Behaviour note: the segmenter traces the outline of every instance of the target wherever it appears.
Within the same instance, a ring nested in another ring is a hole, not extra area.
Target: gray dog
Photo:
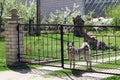
[[[67,43],[68,59],[70,60],[70,68],[71,68],[73,64],[73,68],[75,68],[75,58],[80,57],[78,58],[83,57],[84,57],[85,60],[87,64],[87,67],[88,69],[91,68],[91,58],[90,54],[91,56],[90,52],[91,52],[89,44],[87,42],[83,42],[82,46],[80,48],[76,48],[75,49],[74,44],[72,41],[71,43]]]

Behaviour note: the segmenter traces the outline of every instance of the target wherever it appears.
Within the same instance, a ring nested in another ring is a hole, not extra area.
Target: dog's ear
[[[74,46],[74,42],[72,42],[73,47]]]
[[[67,47],[69,44],[69,42],[67,42]]]

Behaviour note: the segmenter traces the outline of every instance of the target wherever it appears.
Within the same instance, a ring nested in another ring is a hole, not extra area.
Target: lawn
[[[5,38],[0,38],[0,71],[8,70],[12,70],[11,69],[7,67],[6,62],[5,49]],[[28,65],[29,69],[30,68],[42,67],[40,65]],[[22,67],[18,67],[14,68],[14,70],[17,69],[22,69],[27,67],[22,66],[24,67],[20,66]]]
[[[32,36],[26,35],[24,38],[24,44],[25,48],[24,46],[25,52],[24,57],[27,61],[29,60],[42,61],[46,60],[45,61],[56,59],[61,59],[61,35],[59,34],[41,34],[41,36]],[[103,31],[98,34],[99,33],[93,33],[97,35],[97,39],[100,40],[104,41],[109,47],[109,49],[105,50],[103,54],[103,50],[102,52],[102,50],[92,50],[92,54],[97,54],[102,53],[102,55],[93,57],[94,60],[106,58],[115,56],[119,56],[120,55],[119,53],[120,47],[119,43],[120,45],[120,37],[118,33],[120,32],[116,31],[114,34],[112,31]],[[66,47],[67,42],[72,41],[74,41],[75,47],[78,48],[80,47],[83,41],[83,37],[77,37],[72,34],[74,33],[68,33],[63,35],[63,42],[64,46],[63,44],[64,50],[64,58],[67,58],[67,50],[66,52],[67,47],[67,45]],[[4,39],[0,39],[0,56],[1,60],[0,58],[0,63],[3,63],[1,64],[0,65],[1,66],[6,66],[5,55],[5,41]],[[106,54],[104,54],[105,53],[108,53],[108,55]]]
[[[0,70],[2,70],[7,69],[5,70],[9,69],[6,67],[6,61],[5,57],[6,59],[5,52],[5,42],[4,38],[0,38]]]
[[[39,58],[43,58],[45,57],[47,58],[51,58],[56,59],[61,58],[61,37],[60,39],[61,35],[59,34],[41,34],[41,36],[40,37],[34,36],[29,36],[25,37],[25,46],[26,54],[30,56],[30,55],[34,56],[32,57],[33,59],[37,57]],[[109,49],[105,50],[104,53],[102,52],[104,51],[100,50],[92,50],[92,54],[94,54],[103,53],[103,54],[106,53],[112,53],[110,52],[114,53],[115,56],[117,53],[116,51],[120,50],[120,44],[119,46],[120,42],[120,37],[118,36],[117,38],[116,36],[112,34],[111,36],[104,36],[102,32],[101,35],[100,33],[98,37],[97,35],[97,39],[100,41],[101,40],[105,42],[109,47]],[[67,52],[66,54],[67,45],[66,47],[67,42],[69,42],[70,40],[70,42],[74,41],[75,47],[77,48],[81,47],[82,41],[83,43],[83,37],[77,37],[75,36],[71,33],[64,35],[63,38],[64,46],[63,44],[64,50],[64,58],[67,58]],[[29,48],[32,50],[30,51],[26,50]],[[109,56],[114,56],[111,54],[109,54]]]
[[[86,66],[78,66],[80,67],[76,67],[75,69],[65,69],[54,71],[50,73],[44,75],[42,76],[47,77],[54,76],[61,77],[69,75],[69,76],[72,75],[81,75],[81,74],[86,72],[83,70],[86,70]],[[120,68],[120,60],[117,60],[117,64],[118,63],[117,65],[113,59],[113,62],[112,60],[110,64],[109,62],[102,63],[98,64],[100,63],[92,65],[93,67],[92,66],[93,71],[94,73],[94,71],[99,73],[100,71],[104,71],[108,69],[116,69]],[[120,78],[119,76],[114,76],[112,77],[110,77],[102,80],[119,80]],[[107,72],[106,71],[106,73],[107,73]],[[112,73],[111,72],[111,74],[112,74]]]
[[[109,77],[101,80],[120,80],[120,76],[114,76],[110,77]]]
[[[93,65],[93,67],[97,68],[108,69],[113,69],[120,68],[120,59],[118,60],[111,60],[109,63],[109,61],[102,63]]]

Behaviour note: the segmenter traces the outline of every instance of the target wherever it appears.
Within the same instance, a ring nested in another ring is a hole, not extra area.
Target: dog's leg
[[[88,61],[86,61],[87,65],[87,70],[88,68]]]
[[[86,62],[87,66],[88,69],[88,65],[87,56],[85,53],[84,58]]]
[[[92,70],[92,65],[91,56],[89,54],[89,69]]]
[[[85,55],[85,60],[87,65],[87,69],[89,69],[89,65],[90,59],[88,54]]]
[[[92,65],[91,62],[91,57],[89,53],[86,57],[87,57],[86,60],[87,58],[88,68],[89,69],[91,70]]]
[[[68,54],[68,58],[70,63],[69,62],[70,68],[71,70],[72,61],[71,60],[71,56],[69,52]]]
[[[75,57],[73,60],[73,69],[75,69]]]

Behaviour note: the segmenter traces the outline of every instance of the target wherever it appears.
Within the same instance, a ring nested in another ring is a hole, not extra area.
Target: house
[[[112,7],[110,6],[117,5],[119,2],[120,4],[120,0],[41,0],[41,8],[42,14],[43,14],[47,16],[48,16],[50,12],[55,12],[57,10],[61,10],[59,9],[67,7],[71,9],[73,8],[73,4],[76,3],[78,5],[80,6],[77,8],[81,9],[82,14],[87,14],[91,11],[93,11],[93,16],[96,17],[100,16],[104,16],[106,14],[104,12],[107,7]]]
[[[116,5],[120,3],[120,0],[83,0],[85,1],[84,4],[84,9],[85,7],[84,13],[87,14],[91,11],[93,11],[93,16],[96,17],[100,16],[104,16],[106,14],[104,12],[107,7],[111,7]]]
[[[84,0],[41,0],[41,7],[42,15],[44,15],[49,16],[50,12],[56,12],[56,10],[61,10],[61,8],[65,9],[65,7],[67,7],[72,10],[73,8],[74,3],[77,3],[75,4],[80,6],[78,7],[81,11],[82,14],[84,14]]]
[[[50,13],[51,12],[55,12],[57,10],[61,10],[59,9],[67,7],[72,10],[74,2],[75,3],[80,6],[78,8],[81,10],[82,14],[88,14],[91,10],[93,13],[93,15],[94,17],[103,16],[105,15],[104,10],[108,7],[112,7],[110,6],[117,5],[119,2],[120,4],[120,0],[40,0],[41,2],[41,11],[43,16],[47,16],[48,17]],[[30,1],[37,1],[35,0],[27,0]],[[26,0],[22,0],[24,1]]]

